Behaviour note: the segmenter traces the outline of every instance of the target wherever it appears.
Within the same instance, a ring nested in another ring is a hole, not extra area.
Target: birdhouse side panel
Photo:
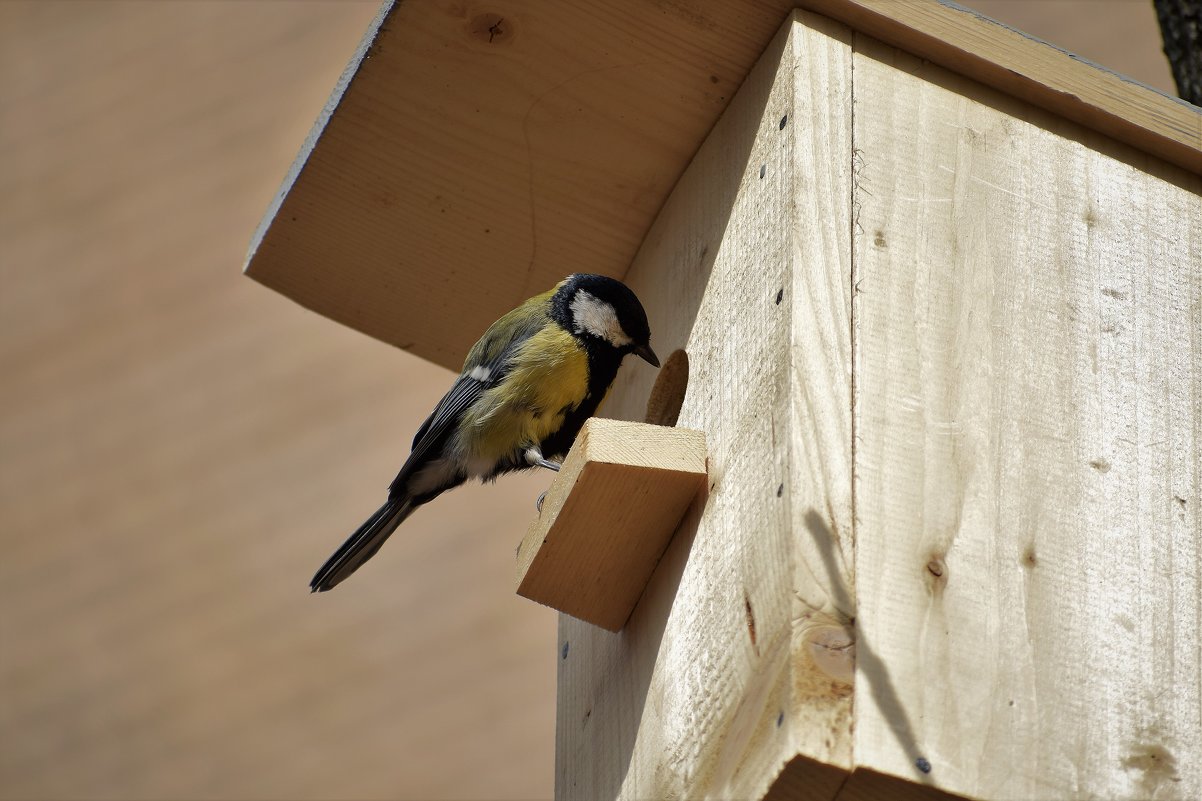
[[[1202,183],[1198,177],[859,35],[855,47],[855,290],[856,570],[859,604],[855,747],[857,765],[980,798],[1090,797],[1195,798],[1202,796],[1202,724],[1199,560],[1202,548]]]

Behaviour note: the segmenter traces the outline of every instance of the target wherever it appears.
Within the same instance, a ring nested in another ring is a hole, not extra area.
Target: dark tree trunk
[[[1180,97],[1194,104],[1202,106],[1202,0],[1153,0],[1156,10],[1164,42],[1164,52],[1168,59]]]

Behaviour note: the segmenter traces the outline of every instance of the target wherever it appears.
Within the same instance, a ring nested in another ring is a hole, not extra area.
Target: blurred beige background
[[[416,426],[446,387],[450,374],[308,313],[238,274],[250,234],[376,8],[375,1],[299,2],[0,2],[0,543],[0,797],[8,799],[548,798],[552,793],[555,615],[512,594],[513,551],[546,478],[536,475],[457,491],[418,513],[363,572],[331,594],[310,596],[306,582],[325,557],[381,500]],[[1161,89],[1172,90],[1149,2],[994,0],[973,7]]]

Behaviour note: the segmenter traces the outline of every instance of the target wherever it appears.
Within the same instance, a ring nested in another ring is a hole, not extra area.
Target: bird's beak
[[[638,345],[632,350],[635,354],[656,368],[660,367],[660,363],[656,355],[649,345]]]

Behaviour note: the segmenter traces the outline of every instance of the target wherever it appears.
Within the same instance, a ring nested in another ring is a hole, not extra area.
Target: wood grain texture
[[[597,418],[586,422],[545,497],[542,508],[517,550],[517,594],[611,631],[622,629],[689,505],[706,483],[706,452],[704,432]]]
[[[247,274],[324,315],[455,370],[475,336],[502,313],[571,272],[594,272],[622,277],[672,187],[774,33],[796,3],[792,0],[698,0],[688,3],[621,0],[605,3],[510,0],[488,7],[448,0],[397,3],[381,13],[308,140],[254,240]],[[959,7],[923,0],[806,0],[805,6],[1195,171],[1202,171],[1202,131],[1191,108]]]
[[[857,766],[978,798],[1196,798],[1202,795],[1202,646],[1200,642],[1202,511],[1202,181],[1178,168],[859,35],[855,63],[856,118],[855,353],[857,649],[855,752]]]
[[[760,798],[787,762],[802,753],[830,767],[836,777],[850,766],[851,688],[816,667],[812,639],[844,630],[850,593],[850,233],[851,128],[849,31],[808,13],[809,28],[787,25],[769,47],[677,186],[644,243],[627,279],[646,305],[660,352],[683,348],[689,353],[689,378],[678,424],[707,432],[711,483],[674,538],[625,630],[616,636],[561,615],[556,788],[557,798]],[[619,378],[606,413],[639,418],[655,372],[642,369]],[[839,786],[827,770],[828,790]]]

